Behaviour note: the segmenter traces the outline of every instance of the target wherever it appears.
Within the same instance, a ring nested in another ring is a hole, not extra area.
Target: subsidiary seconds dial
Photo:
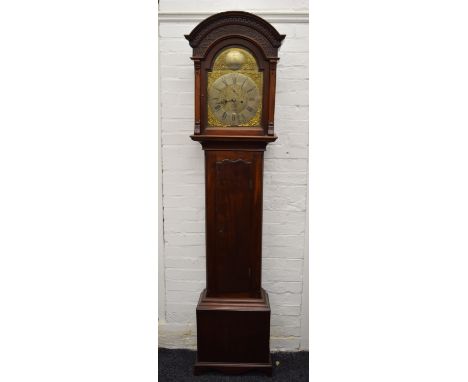
[[[256,114],[259,106],[259,89],[253,80],[249,77],[243,74],[237,73],[230,73],[221,76],[211,84],[208,90],[208,104],[216,118],[225,125],[234,126],[248,123]]]

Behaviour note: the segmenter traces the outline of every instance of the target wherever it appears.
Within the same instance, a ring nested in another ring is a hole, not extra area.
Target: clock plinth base
[[[270,376],[272,372],[272,367],[269,344],[270,336],[270,318],[271,312],[267,293],[262,289],[260,298],[234,298],[206,297],[206,290],[202,291],[197,308],[197,361],[194,366],[194,374],[197,375],[208,370],[216,370],[229,374],[237,374],[256,369],[263,371]]]
[[[251,371],[259,371],[264,372],[267,376],[272,377],[272,369],[273,369],[271,360],[267,363],[234,363],[230,364],[228,363],[200,362],[196,362],[193,369],[193,374],[197,376],[205,372],[210,371],[217,371],[221,372],[225,374],[234,375],[245,373]]]

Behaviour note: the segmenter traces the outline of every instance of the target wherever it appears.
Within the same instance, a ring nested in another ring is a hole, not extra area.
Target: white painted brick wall
[[[160,346],[176,348],[196,348],[195,308],[201,291],[205,286],[204,154],[199,143],[191,141],[189,137],[193,129],[193,64],[190,58],[192,51],[183,35],[189,33],[198,23],[197,19],[192,22],[164,21],[161,17],[159,31],[160,53],[160,122],[162,149],[162,203],[164,223],[164,278],[162,285],[165,312],[160,317]],[[271,326],[271,350],[298,350],[305,341],[301,340],[304,331],[301,327],[303,311],[302,303],[305,247],[308,140],[308,24],[303,22],[272,23],[279,32],[287,35],[280,50],[277,79],[277,102],[275,128],[279,139],[268,146],[265,154],[264,191],[263,261],[262,275],[263,286],[269,293],[272,311]],[[195,3],[181,0],[172,2],[162,1],[160,11],[181,12]],[[259,10],[274,11],[274,2],[250,1],[248,11]],[[190,10],[208,12],[227,10],[206,8],[213,2],[197,2],[197,9]],[[307,1],[298,0],[287,3],[294,9],[307,10]],[[279,7],[284,2],[277,2]]]

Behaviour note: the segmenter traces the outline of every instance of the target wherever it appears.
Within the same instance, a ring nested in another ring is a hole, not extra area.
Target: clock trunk
[[[259,297],[261,281],[261,233],[262,199],[263,161],[263,151],[250,151],[212,150],[206,149],[205,154],[206,188],[206,199],[207,293],[207,297]]]

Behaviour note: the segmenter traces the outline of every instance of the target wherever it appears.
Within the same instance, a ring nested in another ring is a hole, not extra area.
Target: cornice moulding
[[[248,11],[263,18],[270,23],[309,23],[309,13],[306,11],[296,11],[292,12],[290,11],[280,12]],[[171,12],[161,11],[158,14],[160,22],[199,22],[218,12]]]

